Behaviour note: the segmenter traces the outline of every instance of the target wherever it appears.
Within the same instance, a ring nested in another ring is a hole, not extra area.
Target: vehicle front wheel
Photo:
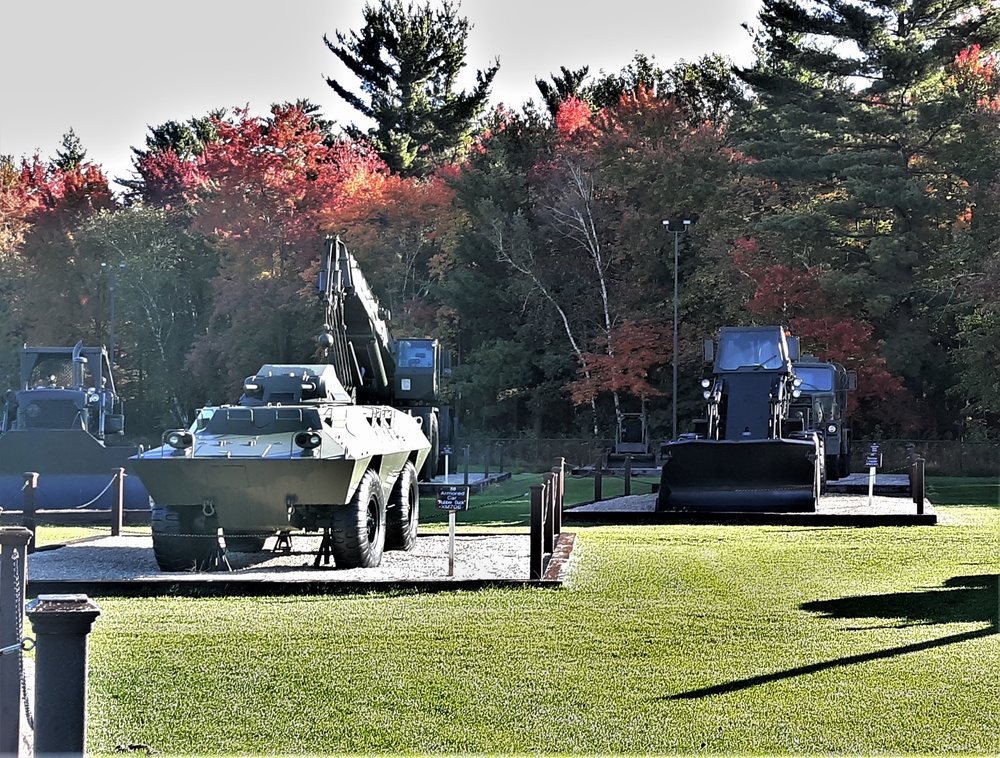
[[[154,557],[160,570],[167,572],[198,571],[209,569],[219,561],[222,551],[219,542],[217,516],[205,514],[201,505],[177,506],[153,504],[151,516],[152,538]]]

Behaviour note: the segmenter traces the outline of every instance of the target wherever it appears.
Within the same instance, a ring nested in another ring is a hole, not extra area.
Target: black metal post
[[[28,605],[27,614],[34,630],[36,642],[35,665],[35,755],[60,754],[64,756],[83,756],[85,752],[88,648],[88,636],[96,619],[100,614],[100,608],[85,595],[40,595]]]
[[[624,496],[631,496],[632,463],[632,459],[631,456],[626,456],[624,467]]]
[[[124,500],[124,494],[125,468],[117,468],[112,471],[115,478],[115,496],[112,503],[111,514],[111,532],[112,536],[120,536],[123,524]]]
[[[469,486],[469,476],[470,454],[470,446],[466,445],[464,448],[464,486],[467,487]]]
[[[29,554],[34,552],[36,523],[36,506],[35,499],[38,483],[39,474],[35,472],[26,472],[22,475],[24,479],[23,492],[22,519],[22,525],[32,533],[32,539],[26,549]]]
[[[673,272],[674,276],[673,289],[673,355],[672,378],[672,439],[676,440],[678,436],[677,411],[678,404],[677,400],[678,386],[678,352],[679,348],[678,323],[679,299],[678,295],[679,267],[679,236],[687,232],[692,221],[688,219],[683,219],[684,231],[670,229],[670,219],[662,221],[664,225],[674,238],[674,263]]]
[[[543,485],[530,485],[530,491],[531,495],[530,504],[529,569],[529,577],[533,580],[541,580],[543,573],[543,526],[542,522],[543,512]]]
[[[602,501],[603,456],[598,459],[596,468],[595,469],[595,480],[594,503]]]
[[[24,608],[24,595],[26,583],[26,549],[32,539],[32,532],[22,527],[0,528],[0,647],[9,648],[21,643]],[[20,685],[23,671],[23,654],[19,651],[0,655],[0,755],[17,756],[20,751],[21,699]]]

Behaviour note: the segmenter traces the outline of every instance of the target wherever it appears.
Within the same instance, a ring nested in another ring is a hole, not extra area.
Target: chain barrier
[[[98,501],[112,486],[115,483],[117,476],[114,474],[109,482],[99,494],[89,501],[80,505],[74,506],[74,509],[81,509],[89,507]]]
[[[34,640],[24,636],[23,622],[24,612],[23,584],[20,576],[19,561],[13,560],[13,575],[16,613],[15,611],[15,635],[18,640],[17,647],[20,651],[29,650],[34,647]],[[30,729],[34,731],[34,720],[28,692],[23,654],[18,654],[18,664],[20,681],[21,697],[27,724]],[[30,646],[26,646],[30,639]],[[8,652],[5,648],[4,653]]]

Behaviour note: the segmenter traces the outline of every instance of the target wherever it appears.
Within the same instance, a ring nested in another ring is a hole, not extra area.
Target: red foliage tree
[[[231,120],[215,120],[216,139],[206,144],[197,161],[194,183],[186,195],[195,213],[193,228],[214,240],[219,256],[219,274],[215,282],[215,307],[208,333],[197,343],[190,357],[191,365],[212,384],[222,382],[232,387],[264,360],[282,362],[301,360],[312,350],[309,340],[318,329],[318,315],[303,311],[313,305],[304,295],[313,283],[303,281],[318,255],[327,214],[383,178],[388,169],[366,145],[350,141],[332,142],[299,105],[274,106],[268,119],[251,117],[247,111],[238,111]]]
[[[117,207],[106,177],[98,166],[84,161],[65,171],[46,164],[37,156],[22,162],[19,180],[8,194],[8,201],[20,208],[17,212],[22,224],[22,238],[18,253],[25,280],[10,305],[20,322],[24,340],[35,342],[73,343],[78,339],[100,339],[103,335],[106,282],[101,280],[100,261],[91,259],[77,247],[73,232],[81,220],[92,214]]]
[[[609,339],[602,341],[603,350],[599,352],[588,352],[583,354],[583,364],[578,370],[579,378],[567,386],[574,403],[578,405],[591,403],[602,393],[620,393],[639,398],[644,401],[664,394],[650,382],[650,373],[670,356],[663,351],[663,346],[669,343],[671,333],[668,328],[654,323],[627,320],[614,329]]]

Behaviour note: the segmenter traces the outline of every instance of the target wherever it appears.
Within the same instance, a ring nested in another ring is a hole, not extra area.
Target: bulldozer
[[[419,516],[418,476],[431,452],[438,410],[429,402],[434,392],[435,354],[416,354],[435,347],[431,340],[406,345],[414,364],[399,372],[385,314],[340,238],[329,238],[322,258],[317,288],[326,323],[318,340],[324,363],[266,364],[245,380],[238,403],[199,409],[192,428],[167,430],[161,446],[136,456],[131,463],[153,498],[152,535],[154,557],[162,571],[204,570],[218,564],[220,557],[219,531],[229,551],[258,552],[272,535],[289,545],[293,530],[322,533],[315,566],[332,559],[336,568],[373,568],[380,565],[384,549],[410,550],[415,546]],[[396,382],[405,395],[394,408]]]
[[[124,441],[124,415],[122,402],[116,391],[107,350],[102,346],[85,346],[81,340],[73,347],[26,346],[21,349],[19,387],[6,391],[3,414],[0,423],[0,507],[21,507],[25,472],[39,473],[34,505],[40,509],[110,509],[116,493],[112,487],[113,471],[122,468],[131,471],[128,459],[141,449]],[[137,477],[127,475],[124,485],[124,508],[149,511],[149,495]]]
[[[794,362],[798,357],[798,342],[779,326],[725,327],[720,330],[717,350],[712,339],[705,342],[705,360],[713,365],[712,376],[702,380],[706,416],[695,422],[693,431],[661,445],[661,478],[656,503],[656,510],[814,511],[825,482],[825,452],[823,436],[807,428],[803,419],[791,416],[791,404],[801,382],[794,373]]]

